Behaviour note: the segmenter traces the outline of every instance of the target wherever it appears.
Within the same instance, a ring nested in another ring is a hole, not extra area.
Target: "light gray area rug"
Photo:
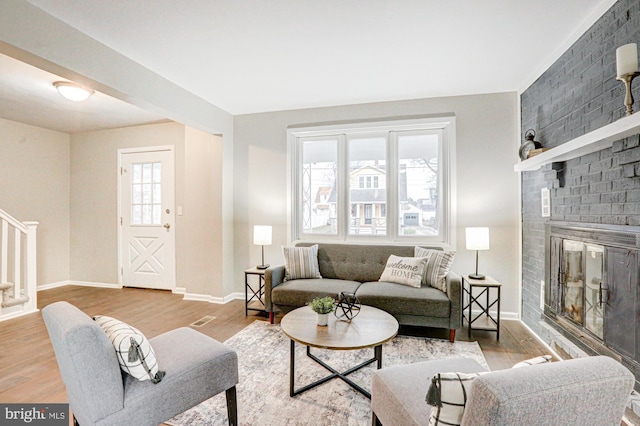
[[[289,397],[289,375],[290,341],[282,332],[279,325],[274,325],[261,321],[256,321],[224,342],[237,351],[239,359],[239,382],[237,386],[238,418],[239,425],[344,425],[355,426],[371,424],[370,400],[351,388],[340,379],[334,379],[293,398]],[[477,342],[457,342],[453,344],[445,340],[398,336],[383,346],[383,367],[412,363],[426,360],[463,357],[472,359],[489,368]],[[168,424],[184,426],[227,425],[225,396],[223,392],[171,420]],[[349,351],[334,351],[311,348],[313,353],[339,371],[344,371],[373,356],[373,349]],[[296,344],[296,389],[328,375],[328,371],[307,357],[304,346]],[[375,363],[347,376],[370,392],[371,375],[375,368]],[[416,377],[415,380],[431,380],[426,377]]]

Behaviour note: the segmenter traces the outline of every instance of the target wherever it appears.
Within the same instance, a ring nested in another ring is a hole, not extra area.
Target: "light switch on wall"
[[[177,211],[177,215],[179,216],[182,216],[183,214],[183,208],[182,206],[178,206],[176,207]]]

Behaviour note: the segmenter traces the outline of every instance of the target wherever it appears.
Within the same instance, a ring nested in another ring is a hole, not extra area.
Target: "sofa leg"
[[[450,329],[449,332],[449,339],[451,343],[454,343],[455,339],[456,330],[454,329]]]
[[[270,324],[274,324],[275,320],[275,312],[269,312],[269,318]]]
[[[229,426],[237,426],[238,422],[237,421],[237,408],[236,387],[234,386],[226,390],[226,397],[228,418],[228,422]]]

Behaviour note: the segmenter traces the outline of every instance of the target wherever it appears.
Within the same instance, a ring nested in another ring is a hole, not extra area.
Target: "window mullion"
[[[348,166],[349,162],[348,155],[348,144],[346,134],[338,135],[338,207],[337,211],[338,219],[338,238],[343,241],[347,239],[350,210],[350,204],[348,192],[349,184],[349,177]]]
[[[397,240],[398,236],[399,225],[398,221],[399,215],[398,180],[398,155],[397,132],[389,131],[387,139],[387,146],[388,172],[386,178],[387,219],[387,229],[388,235],[391,240]]]

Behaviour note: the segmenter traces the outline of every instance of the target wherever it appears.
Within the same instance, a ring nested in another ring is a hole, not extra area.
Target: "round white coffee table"
[[[335,378],[339,378],[370,399],[371,394],[346,376],[376,361],[378,370],[382,365],[382,345],[397,335],[399,326],[397,320],[391,315],[379,309],[368,306],[361,306],[360,312],[351,322],[339,321],[332,313],[329,317],[328,326],[318,326],[316,322],[316,313],[309,307],[298,308],[286,314],[281,321],[281,328],[285,335],[291,339],[290,360],[290,396],[295,396]],[[334,350],[353,350],[374,347],[374,357],[344,372],[338,372],[311,353],[310,347]],[[309,357],[332,373],[328,376],[296,390],[294,385],[295,371],[295,342],[306,346],[306,352]]]

